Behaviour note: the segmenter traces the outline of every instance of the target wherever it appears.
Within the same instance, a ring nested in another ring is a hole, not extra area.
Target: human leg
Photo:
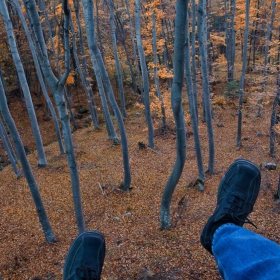
[[[261,177],[259,168],[253,163],[244,159],[238,159],[230,166],[221,181],[218,189],[217,202],[216,208],[212,216],[208,220],[201,234],[200,240],[205,249],[207,249],[212,255],[212,244],[213,236],[217,228],[226,223],[232,223],[239,226],[243,226],[244,223],[252,223],[247,217],[252,211],[259,192]]]
[[[279,279],[280,271],[280,246],[274,242],[266,238],[247,229],[235,225],[230,222],[219,227],[215,232],[213,237],[212,250],[214,256],[221,276],[227,280],[235,279],[242,280],[274,280]]]
[[[105,240],[103,234],[97,231],[85,231],[78,236],[73,242],[71,246],[67,255],[63,271],[63,280],[100,280],[100,276],[101,274],[105,256]]]
[[[280,261],[280,247],[275,243],[242,227],[244,223],[254,224],[247,217],[252,211],[259,192],[261,177],[259,168],[251,162],[242,159],[234,162],[230,167],[222,179],[218,189],[217,206],[212,216],[208,220],[202,232],[200,239],[202,244],[216,259],[220,273],[224,279],[253,279],[251,280],[259,279],[266,280],[279,279]]]

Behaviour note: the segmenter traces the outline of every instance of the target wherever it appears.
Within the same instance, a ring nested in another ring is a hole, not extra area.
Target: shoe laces
[[[226,214],[229,214],[233,221],[238,224],[242,223],[242,226],[244,223],[248,223],[252,225],[256,228],[257,228],[253,222],[247,217],[252,211],[253,207],[253,204],[249,203],[245,203],[245,201],[243,198],[236,194],[231,194],[229,195],[233,197],[233,199],[229,199],[228,202],[231,206],[223,208],[226,210]]]
[[[81,266],[77,268],[75,274],[78,279],[85,280],[99,280],[99,279],[98,275],[96,271],[90,268],[83,264],[81,264]]]

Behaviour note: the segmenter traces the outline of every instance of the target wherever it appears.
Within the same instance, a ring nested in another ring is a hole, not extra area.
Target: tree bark
[[[17,178],[19,178],[21,175],[21,173],[17,166],[17,161],[15,157],[14,156],[13,150],[11,149],[11,145],[9,145],[6,131],[5,130],[4,126],[0,118],[0,137],[2,140],[3,145],[8,155],[10,161],[12,165],[12,166]]]
[[[278,105],[280,96],[280,87],[279,78],[279,74],[278,72],[277,83],[277,87],[278,85],[277,91],[275,95],[271,116],[270,127],[270,150],[269,155],[273,157],[275,157],[275,132],[274,127],[276,123],[276,115],[277,111],[276,109]]]
[[[9,111],[3,85],[0,78],[0,110],[10,133],[13,139],[17,152],[19,159],[20,160],[25,177],[30,189],[35,205],[37,213],[45,235],[46,241],[50,243],[53,242],[57,242],[48,219],[43,203],[39,190],[38,186],[33,174],[25,153],[24,147],[22,143],[21,139],[11,115]]]
[[[118,54],[116,36],[115,32],[114,13],[114,0],[109,0],[110,14],[110,21],[111,33],[115,62],[116,69],[118,80],[119,91],[120,95],[121,107],[122,116],[126,118],[127,116],[125,105],[125,100],[123,83],[121,70],[119,57]]]
[[[35,112],[31,97],[30,91],[27,82],[24,70],[17,48],[14,34],[12,24],[7,8],[5,0],[0,0],[0,10],[5,26],[8,37],[8,40],[12,55],[17,71],[21,87],[23,91],[26,106],[30,120],[33,133],[35,139],[38,156],[38,166],[42,167],[47,165],[47,161],[45,155],[43,144],[39,128]]]
[[[242,145],[241,139],[242,131],[242,107],[243,99],[244,85],[246,69],[247,49],[248,40],[249,24],[249,18],[250,0],[246,0],[246,19],[245,30],[243,48],[243,53],[242,68],[239,85],[239,91],[238,110],[238,118],[237,137],[237,147],[241,147]]]
[[[121,113],[119,109],[114,96],[113,91],[106,68],[105,67],[101,54],[98,47],[96,43],[94,29],[94,18],[93,5],[92,0],[82,0],[83,5],[83,9],[86,26],[86,30],[88,42],[91,54],[91,58],[96,66],[95,71],[99,72],[100,71],[102,79],[106,87],[108,98],[114,113],[116,117],[121,137],[122,150],[123,160],[124,174],[124,178],[120,189],[126,190],[130,189],[131,179],[131,175],[129,161],[129,155],[127,138],[125,129]]]
[[[207,172],[213,175],[214,171],[215,156],[214,141],[214,137],[212,123],[211,107],[210,100],[209,77],[208,73],[207,60],[207,49],[206,34],[207,36],[206,19],[205,0],[199,0],[198,7],[198,34],[199,52],[200,56],[203,87],[203,95],[205,114],[207,126],[208,139],[209,147],[209,154],[208,167]]]
[[[41,71],[39,63],[34,45],[30,33],[20,6],[18,2],[18,0],[13,0],[14,5],[21,20],[26,34],[29,45],[31,51],[35,66],[38,79],[45,99],[49,110],[50,110],[51,114],[55,127],[56,134],[59,146],[60,152],[62,154],[65,152],[64,149],[59,125],[54,107],[49,97]]]
[[[153,126],[150,109],[150,101],[149,90],[150,92],[149,83],[149,79],[147,69],[145,56],[142,43],[141,32],[141,26],[140,5],[140,0],[136,0],[135,5],[136,12],[135,17],[136,38],[137,42],[138,51],[140,59],[141,68],[142,72],[142,76],[144,88],[144,98],[145,112],[146,120],[148,128],[148,146],[152,148],[154,147],[154,133]]]
[[[266,83],[267,83],[267,68],[268,58],[269,44],[270,46],[272,28],[274,20],[276,3],[276,0],[272,0],[271,9],[271,14],[269,22],[267,24],[267,29],[266,40],[264,57],[263,74],[263,80],[261,89],[260,98],[258,101],[258,108],[257,117],[261,117],[262,101],[262,96],[264,92]]]
[[[184,113],[182,105],[182,90],[184,75],[184,63],[185,41],[185,32],[187,5],[189,1],[183,0],[177,0],[176,7],[175,32],[174,51],[174,72],[171,96],[172,108],[176,126],[176,159],[174,167],[163,192],[160,211],[160,227],[165,230],[171,226],[170,213],[170,206],[173,193],[182,173],[186,158],[186,134],[184,117]]]
[[[205,174],[203,164],[202,154],[199,135],[197,111],[195,107],[195,99],[196,95],[193,91],[193,87],[192,78],[193,74],[191,70],[190,51],[189,28],[188,29],[189,24],[188,19],[188,14],[187,12],[186,27],[186,43],[185,52],[186,50],[185,59],[186,78],[187,84],[186,82],[187,87],[189,103],[191,118],[193,133],[194,134],[195,148],[197,160],[198,172],[199,187],[201,191],[203,189],[203,185],[205,181]]]
[[[127,0],[123,0],[125,1],[126,9],[128,15],[129,21],[129,28],[132,45],[133,55],[135,63],[137,77],[138,83],[138,87],[141,94],[142,94],[143,90],[142,82],[140,76],[140,72],[139,65],[137,57],[137,53],[135,44],[135,40],[133,31],[133,27],[131,17],[130,11],[129,7],[128,2]]]
[[[234,79],[234,73],[235,53],[235,32],[234,25],[235,15],[236,5],[235,0],[226,0],[225,3],[226,17],[225,15],[226,28],[225,26],[226,36],[226,54],[228,73],[228,82],[232,82]]]
[[[154,80],[156,88],[156,96],[158,97],[161,107],[161,111],[162,117],[161,115],[162,123],[161,128],[164,129],[166,129],[166,121],[165,110],[163,100],[161,93],[158,76],[158,70],[157,63],[158,65],[157,52],[157,45],[156,26],[155,7],[152,15],[152,24],[153,44],[153,53],[154,73]]]
[[[24,0],[27,8],[32,29],[36,35],[37,41],[36,48],[41,68],[47,82],[54,96],[59,115],[61,121],[65,144],[66,146],[66,152],[68,160],[68,164],[70,171],[72,189],[74,204],[77,225],[79,233],[86,231],[81,199],[79,177],[75,156],[70,124],[69,117],[67,112],[65,100],[63,92],[64,92],[64,88],[70,69],[70,63],[69,59],[70,55],[69,32],[69,24],[70,12],[67,0],[63,0],[64,16],[64,38],[65,60],[65,71],[62,77],[58,80],[55,76],[51,68],[47,52],[47,48],[43,36],[43,34],[36,6],[35,0]]]

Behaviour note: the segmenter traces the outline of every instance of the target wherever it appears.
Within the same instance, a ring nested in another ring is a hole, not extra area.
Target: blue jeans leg
[[[247,229],[229,223],[221,226],[217,229],[213,237],[212,250],[221,276],[226,280],[273,280],[280,279],[280,246],[274,242],[266,238]]]

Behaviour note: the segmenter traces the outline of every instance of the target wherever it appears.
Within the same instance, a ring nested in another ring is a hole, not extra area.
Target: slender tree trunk
[[[41,11],[44,13],[45,20],[47,25],[47,28],[49,32],[49,39],[51,43],[52,51],[52,52],[54,56],[57,70],[59,79],[61,79],[62,78],[61,71],[59,63],[59,61],[60,47],[57,48],[58,51],[56,52],[54,44],[52,31],[51,27],[51,23],[50,23],[47,11],[45,6],[44,1],[39,1]],[[75,120],[74,114],[73,114],[71,101],[70,101],[65,88],[64,88],[63,92],[66,103],[67,103],[71,121],[75,130],[78,129],[78,126]],[[59,40],[62,37],[58,35]],[[58,46],[60,46],[60,42],[58,42]]]
[[[58,141],[60,152],[62,154],[65,152],[64,149],[59,125],[54,107],[49,97],[43,78],[38,60],[35,48],[30,33],[20,6],[18,2],[18,0],[13,0],[14,5],[21,20],[27,37],[30,48],[34,62],[35,67],[38,79],[45,99],[49,110],[50,110],[51,114],[55,127],[56,134]]]
[[[280,93],[279,72],[278,74],[277,81],[277,86],[278,86],[276,94],[274,99],[272,111],[271,115],[270,128],[270,153],[269,151],[270,156],[275,157],[275,132],[274,127],[276,123],[276,115],[277,111],[276,109],[279,103]]]
[[[63,0],[64,16],[64,39],[65,61],[65,71],[60,80],[56,78],[51,68],[47,52],[47,48],[43,36],[43,34],[36,6],[35,0],[25,0],[25,2],[30,19],[32,29],[36,35],[37,41],[37,52],[41,68],[46,80],[54,96],[59,115],[61,121],[65,144],[66,146],[66,151],[70,173],[76,220],[79,233],[85,231],[85,224],[81,199],[79,180],[79,176],[75,156],[70,124],[68,113],[67,113],[64,95],[64,88],[70,69],[70,55],[69,32],[69,28],[70,12],[67,0]]]
[[[144,98],[145,112],[146,120],[148,128],[148,146],[152,148],[154,147],[154,133],[151,115],[150,108],[150,101],[149,90],[150,92],[149,83],[149,79],[147,69],[145,56],[142,43],[141,32],[141,25],[140,4],[140,0],[136,0],[135,5],[136,12],[135,17],[136,38],[137,42],[138,51],[140,59],[141,68],[142,72],[142,76],[144,88]]]
[[[121,71],[120,62],[117,49],[117,44],[115,32],[114,13],[114,0],[109,0],[110,14],[110,18],[111,34],[113,47],[115,62],[116,69],[118,80],[119,91],[120,95],[121,107],[122,116],[126,118],[127,116],[125,105],[125,100],[123,84],[122,75]]]
[[[158,77],[158,71],[157,63],[158,65],[157,54],[157,47],[156,28],[156,24],[155,11],[154,9],[152,16],[152,22],[153,46],[153,54],[154,72],[154,79],[156,87],[156,95],[158,98],[160,102],[161,106],[161,111],[162,117],[161,115],[162,120],[162,124],[161,128],[164,129],[166,129],[166,121],[165,110],[163,100],[161,93]]]
[[[196,28],[196,5],[195,0],[192,0],[192,31],[191,35],[192,49],[192,89],[194,101],[195,114],[197,118],[197,122],[198,120],[198,111],[197,92],[197,83],[196,74],[197,76],[196,69],[196,35],[195,37],[196,31],[195,32]]]
[[[104,55],[104,48],[102,42],[101,34],[100,29],[100,23],[99,18],[100,20],[99,13],[99,0],[96,0],[96,17],[97,33],[98,39],[100,50],[102,57],[103,59]]]
[[[23,91],[26,105],[31,124],[32,129],[36,144],[38,155],[38,166],[42,167],[47,165],[47,162],[44,151],[43,144],[38,124],[34,108],[31,97],[31,94],[27,82],[24,70],[17,48],[14,34],[12,24],[7,8],[5,0],[0,0],[0,10],[5,26],[8,37],[8,40],[12,55],[17,71],[21,87]]]
[[[70,23],[70,24],[72,32],[72,37],[73,53],[76,66],[78,72],[83,86],[84,91],[85,91],[88,102],[92,120],[94,125],[95,129],[99,129],[97,114],[95,107],[96,107],[95,104],[93,97],[93,95],[90,84],[88,83],[87,82],[83,72],[81,68],[77,53],[76,40],[76,38],[74,26],[71,16]]]
[[[240,78],[239,87],[239,92],[238,111],[238,118],[237,137],[237,147],[241,147],[242,145],[241,139],[242,129],[242,107],[243,99],[244,85],[246,68],[247,50],[248,39],[249,25],[249,14],[250,4],[250,0],[246,0],[246,19],[245,30],[243,48],[243,53],[242,70]]]
[[[82,66],[85,78],[86,90],[87,96],[90,103],[91,113],[95,115],[95,117],[93,120],[95,128],[98,128],[98,118],[96,110],[96,106],[94,100],[92,88],[89,80],[90,80],[87,64],[86,56],[84,48],[84,43],[82,30],[80,16],[80,1],[76,0],[74,2],[76,21],[78,29],[79,39],[79,43],[81,55]]]
[[[10,146],[7,141],[6,132],[3,124],[0,118],[0,137],[2,140],[3,145],[8,155],[10,161],[12,165],[12,166],[17,178],[19,178],[21,175],[21,173],[17,166],[16,158],[15,158],[13,154],[13,150],[11,150]]]
[[[187,84],[186,82],[187,87],[189,103],[191,118],[195,144],[195,148],[197,160],[198,172],[199,173],[198,178],[199,182],[198,183],[199,189],[202,190],[204,189],[203,185],[205,181],[205,174],[203,164],[202,154],[199,135],[198,124],[198,118],[196,113],[197,111],[195,107],[195,98],[196,94],[194,94],[193,89],[192,76],[191,65],[190,56],[191,58],[190,51],[189,29],[188,14],[187,12],[186,27],[186,43],[185,52],[186,50],[185,59],[186,78]]]
[[[48,219],[43,203],[39,190],[37,183],[34,177],[30,166],[25,153],[25,150],[14,122],[8,108],[3,85],[0,78],[0,110],[6,124],[10,133],[16,148],[18,156],[22,166],[23,171],[31,192],[35,205],[37,213],[45,235],[46,241],[50,243],[56,241],[56,239]],[[3,7],[1,6],[1,12]]]
[[[171,226],[170,213],[170,206],[173,193],[182,173],[186,158],[186,135],[184,117],[184,113],[182,105],[182,90],[184,75],[184,63],[185,41],[185,32],[187,5],[189,1],[183,0],[177,0],[176,9],[175,34],[174,49],[174,72],[171,96],[172,108],[176,126],[176,161],[171,174],[165,187],[162,198],[160,212],[160,228],[165,229]]]
[[[101,72],[97,63],[97,61],[95,57],[94,56],[93,49],[91,46],[93,43],[96,44],[96,40],[92,43],[89,39],[88,35],[87,36],[87,38],[89,46],[90,54],[94,71],[99,91],[105,122],[108,135],[109,139],[112,140],[113,144],[119,144],[119,140],[114,127],[110,114],[104,89],[102,79]],[[83,3],[84,19],[87,30],[87,34],[89,34],[93,34],[91,33],[94,32],[94,25],[92,24],[87,24],[88,19],[88,15],[84,8],[84,4]]]
[[[274,20],[276,3],[276,0],[272,0],[271,9],[271,14],[269,22],[267,24],[267,33],[266,40],[264,57],[263,74],[263,80],[261,89],[260,98],[258,101],[258,108],[257,117],[261,117],[262,100],[262,96],[264,92],[266,83],[267,83],[267,71],[268,55],[269,47],[271,39],[271,33]]]
[[[132,63],[125,39],[125,35],[126,31],[124,31],[123,25],[121,21],[119,16],[117,14],[116,16],[118,25],[117,23],[117,26],[118,34],[120,37],[121,42],[123,46],[126,55],[128,66],[129,64],[131,78],[132,84],[133,90],[134,88],[134,93],[137,94],[137,88],[135,76],[133,69]]]
[[[84,16],[85,20],[88,43],[91,53],[91,57],[93,61],[96,60],[96,69],[94,70],[100,71],[103,80],[107,90],[108,98],[112,108],[117,120],[120,133],[121,137],[122,151],[123,158],[124,178],[122,184],[121,189],[126,190],[130,189],[131,177],[130,167],[129,162],[129,155],[127,138],[125,129],[121,113],[115,100],[112,88],[102,57],[98,47],[96,43],[94,29],[94,18],[93,5],[92,0],[82,0]]]
[[[228,82],[232,82],[234,79],[234,73],[235,53],[235,32],[234,25],[235,15],[236,5],[235,0],[226,0],[225,2],[226,16],[226,20],[225,18],[226,24],[226,30],[225,28],[226,34],[226,54],[228,73]]]
[[[214,144],[214,137],[212,123],[211,109],[210,98],[209,79],[207,63],[207,55],[206,30],[207,32],[206,24],[206,20],[205,0],[199,0],[198,7],[198,34],[199,52],[200,56],[203,85],[203,90],[205,114],[207,126],[208,137],[209,147],[209,153],[208,170],[207,170],[210,174],[214,174],[215,153]]]

